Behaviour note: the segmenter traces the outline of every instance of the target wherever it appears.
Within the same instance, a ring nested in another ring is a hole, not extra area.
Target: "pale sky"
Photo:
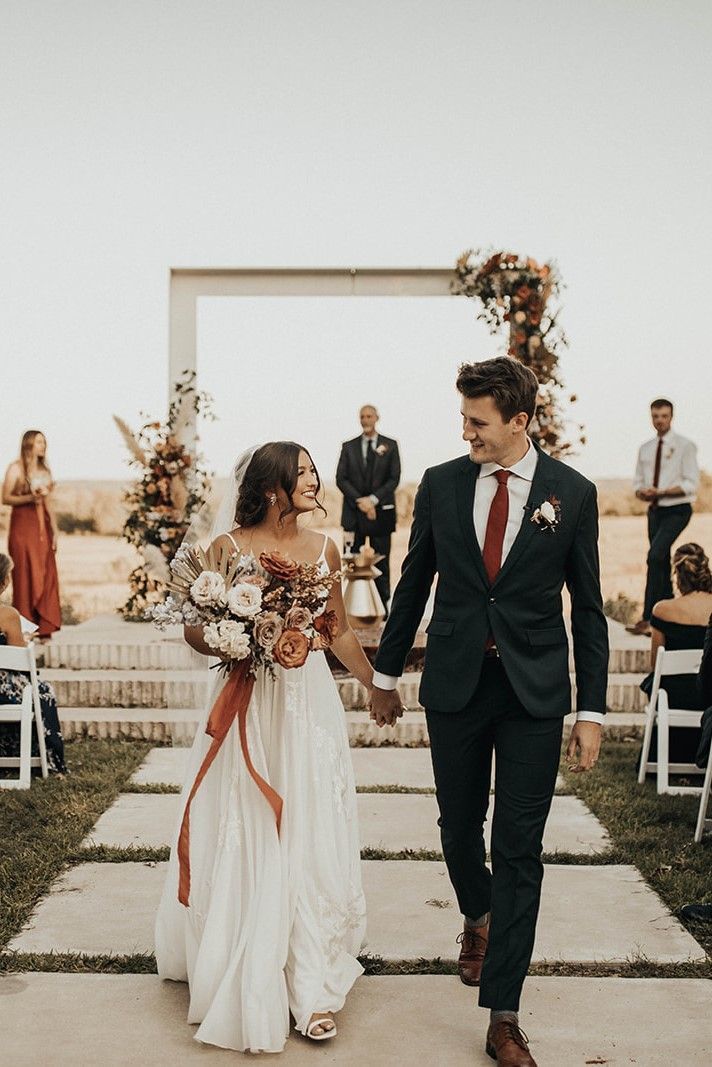
[[[561,320],[572,342],[561,363],[567,386],[581,397],[572,414],[586,425],[589,442],[574,463],[590,477],[630,475],[639,442],[649,435],[648,403],[662,393],[677,403],[676,429],[698,441],[701,463],[712,470],[709,339],[712,143],[711,86],[712,4],[704,0],[541,0],[537,3],[429,0],[250,0],[0,0],[0,134],[3,158],[0,206],[0,356],[2,363],[1,466],[14,458],[23,429],[44,429],[57,479],[123,477],[126,456],[110,417],[115,411],[136,425],[140,409],[161,416],[166,406],[169,266],[451,266],[463,248],[496,246],[558,263],[566,283]],[[243,446],[275,437],[296,437],[309,446],[327,481],[332,475],[340,441],[357,433],[356,410],[366,400],[380,406],[382,432],[399,438],[407,479],[418,479],[425,466],[462,452],[453,379],[458,362],[497,354],[504,342],[490,337],[472,302],[453,300],[205,300],[199,308],[200,382],[214,393],[219,421],[203,435],[209,462],[223,474]]]

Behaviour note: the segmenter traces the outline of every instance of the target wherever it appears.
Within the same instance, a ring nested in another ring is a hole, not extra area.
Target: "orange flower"
[[[330,644],[334,641],[337,635],[339,626],[337,614],[333,610],[328,610],[315,618],[313,622],[314,627],[321,636]]]
[[[301,667],[306,661],[309,651],[309,641],[305,634],[297,630],[284,630],[274,646],[274,656],[278,663],[286,669]]]
[[[299,570],[299,565],[294,561],[277,552],[262,553],[259,558],[260,565],[269,573],[280,580],[289,581],[295,577]]]

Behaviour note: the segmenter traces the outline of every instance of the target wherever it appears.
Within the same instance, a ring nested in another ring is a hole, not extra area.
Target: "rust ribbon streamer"
[[[249,673],[250,659],[242,662],[231,671],[225,684],[212,707],[205,731],[213,740],[197,774],[185,806],[178,842],[179,878],[178,898],[180,903],[188,908],[190,891],[190,808],[194,797],[236,717],[238,721],[241,749],[249,773],[272,808],[275,816],[278,833],[280,829],[283,802],[281,797],[257,771],[252,762],[248,748],[246,726],[248,708],[254,685],[254,676]]]

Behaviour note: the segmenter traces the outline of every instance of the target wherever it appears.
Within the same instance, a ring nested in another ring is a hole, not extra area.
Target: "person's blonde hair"
[[[4,585],[8,578],[13,568],[13,563],[10,557],[4,553],[0,553],[0,586]]]
[[[712,575],[709,558],[700,544],[691,542],[678,547],[673,556],[672,568],[676,584],[680,593],[684,594],[696,591],[712,592]]]
[[[20,459],[23,469],[25,477],[29,487],[29,465],[33,447],[36,437],[40,435],[46,440],[46,436],[41,430],[33,429],[25,432],[22,438],[20,450]],[[51,473],[47,462],[46,455],[38,458],[38,466],[49,474]]]

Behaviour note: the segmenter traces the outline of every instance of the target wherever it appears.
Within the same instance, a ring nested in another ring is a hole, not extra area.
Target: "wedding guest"
[[[344,496],[341,524],[345,531],[354,533],[353,549],[356,553],[368,537],[374,550],[385,557],[377,565],[382,574],[375,583],[387,614],[390,597],[390,566],[391,536],[396,527],[395,491],[400,481],[401,467],[397,441],[377,433],[379,414],[374,405],[366,404],[360,410],[361,434],[343,444],[336,472],[336,484]]]
[[[651,417],[656,436],[645,442],[639,450],[634,481],[635,497],[648,503],[648,527],[649,549],[647,560],[647,576],[642,618],[627,630],[640,635],[650,635],[651,629],[650,620],[653,607],[658,601],[672,597],[670,570],[670,552],[672,545],[689,523],[699,482],[699,474],[695,443],[672,431],[673,405],[668,399],[660,398],[651,403]]]
[[[64,758],[64,748],[55,695],[49,683],[39,681],[40,701],[49,771],[59,773],[66,773]],[[23,647],[26,643],[22,631],[20,613],[11,606],[0,603],[0,645]],[[23,692],[29,677],[22,672],[0,668],[0,704],[20,704]],[[20,748],[20,726],[14,723],[0,723],[0,757],[18,757]],[[13,565],[11,560],[6,554],[0,554],[0,597],[9,585]],[[32,756],[39,756],[37,738],[33,735]]]
[[[8,548],[14,564],[13,583],[13,604],[20,614],[38,626],[38,640],[45,642],[61,627],[61,617],[57,569],[55,555],[57,547],[57,528],[51,504],[54,483],[51,470],[47,462],[47,444],[44,434],[37,430],[29,430],[23,435],[19,458],[8,466],[3,487],[2,502],[12,508],[9,531]]]
[[[701,649],[704,644],[706,628],[712,609],[712,575],[708,558],[701,545],[691,542],[678,547],[673,556],[673,573],[678,595],[671,599],[664,599],[655,604],[651,613],[652,638],[651,647],[651,673],[642,681],[640,688],[650,696],[658,648],[662,647],[668,650]],[[692,675],[668,675],[661,683],[667,694],[670,708],[701,709],[706,706],[702,701],[696,677]],[[670,761],[674,763],[694,763],[699,739],[698,731],[683,727],[671,727],[669,742]],[[657,727],[653,731],[649,759],[654,763],[657,753]]]
[[[702,706],[707,709],[712,708],[712,615],[706,629],[703,655],[698,676],[698,685]],[[712,923],[712,903],[701,903],[697,902],[683,906],[679,913],[682,918],[700,923]],[[707,750],[705,759],[709,759],[709,748]],[[698,752],[698,767],[701,762]],[[708,713],[704,713],[703,722]]]

